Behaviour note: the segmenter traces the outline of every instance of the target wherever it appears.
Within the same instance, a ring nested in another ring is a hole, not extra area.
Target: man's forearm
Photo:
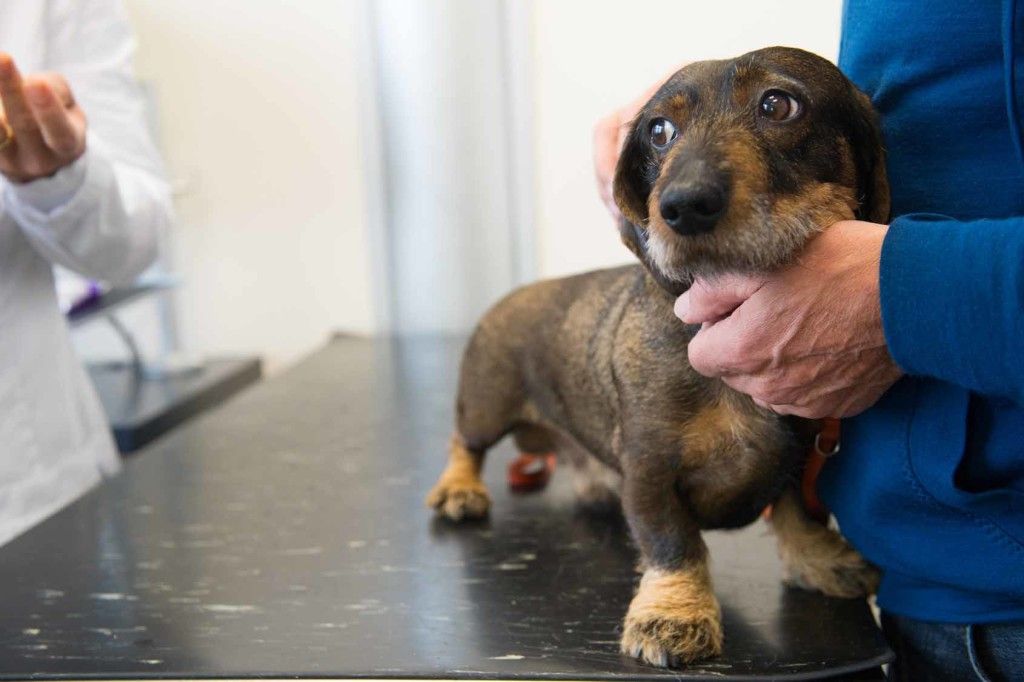
[[[1024,217],[964,222],[936,215],[914,214],[894,219],[883,244],[880,275],[883,326],[891,355],[906,373],[936,378],[984,394],[1006,397],[1024,406]]]

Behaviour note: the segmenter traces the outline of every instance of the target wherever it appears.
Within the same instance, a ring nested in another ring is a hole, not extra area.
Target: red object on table
[[[555,467],[556,456],[552,453],[540,454],[522,453],[508,465],[507,478],[509,488],[514,492],[521,493],[532,492],[541,490],[546,486]]]

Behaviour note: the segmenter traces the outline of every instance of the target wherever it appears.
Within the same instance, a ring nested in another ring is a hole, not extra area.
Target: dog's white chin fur
[[[686,273],[678,266],[679,258],[676,244],[655,233],[651,233],[648,238],[647,245],[647,251],[652,263],[666,279],[677,282],[683,282],[687,280]]]

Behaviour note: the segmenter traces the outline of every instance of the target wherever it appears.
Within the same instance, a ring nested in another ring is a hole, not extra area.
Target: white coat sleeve
[[[47,69],[64,75],[86,116],[88,127],[86,153],[54,176],[19,185],[3,180],[5,210],[12,216],[36,250],[51,262],[61,265],[90,278],[117,284],[130,281],[154,260],[160,235],[171,220],[170,191],[147,123],[144,102],[133,72],[134,38],[121,0],[50,0],[47,43]]]

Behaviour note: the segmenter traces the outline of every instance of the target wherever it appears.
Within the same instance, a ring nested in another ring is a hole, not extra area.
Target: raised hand
[[[79,158],[86,149],[86,118],[83,111],[79,108],[65,79],[57,73],[45,73],[22,76],[10,55],[0,52],[0,166],[0,173],[15,183],[24,183],[50,176]]]

